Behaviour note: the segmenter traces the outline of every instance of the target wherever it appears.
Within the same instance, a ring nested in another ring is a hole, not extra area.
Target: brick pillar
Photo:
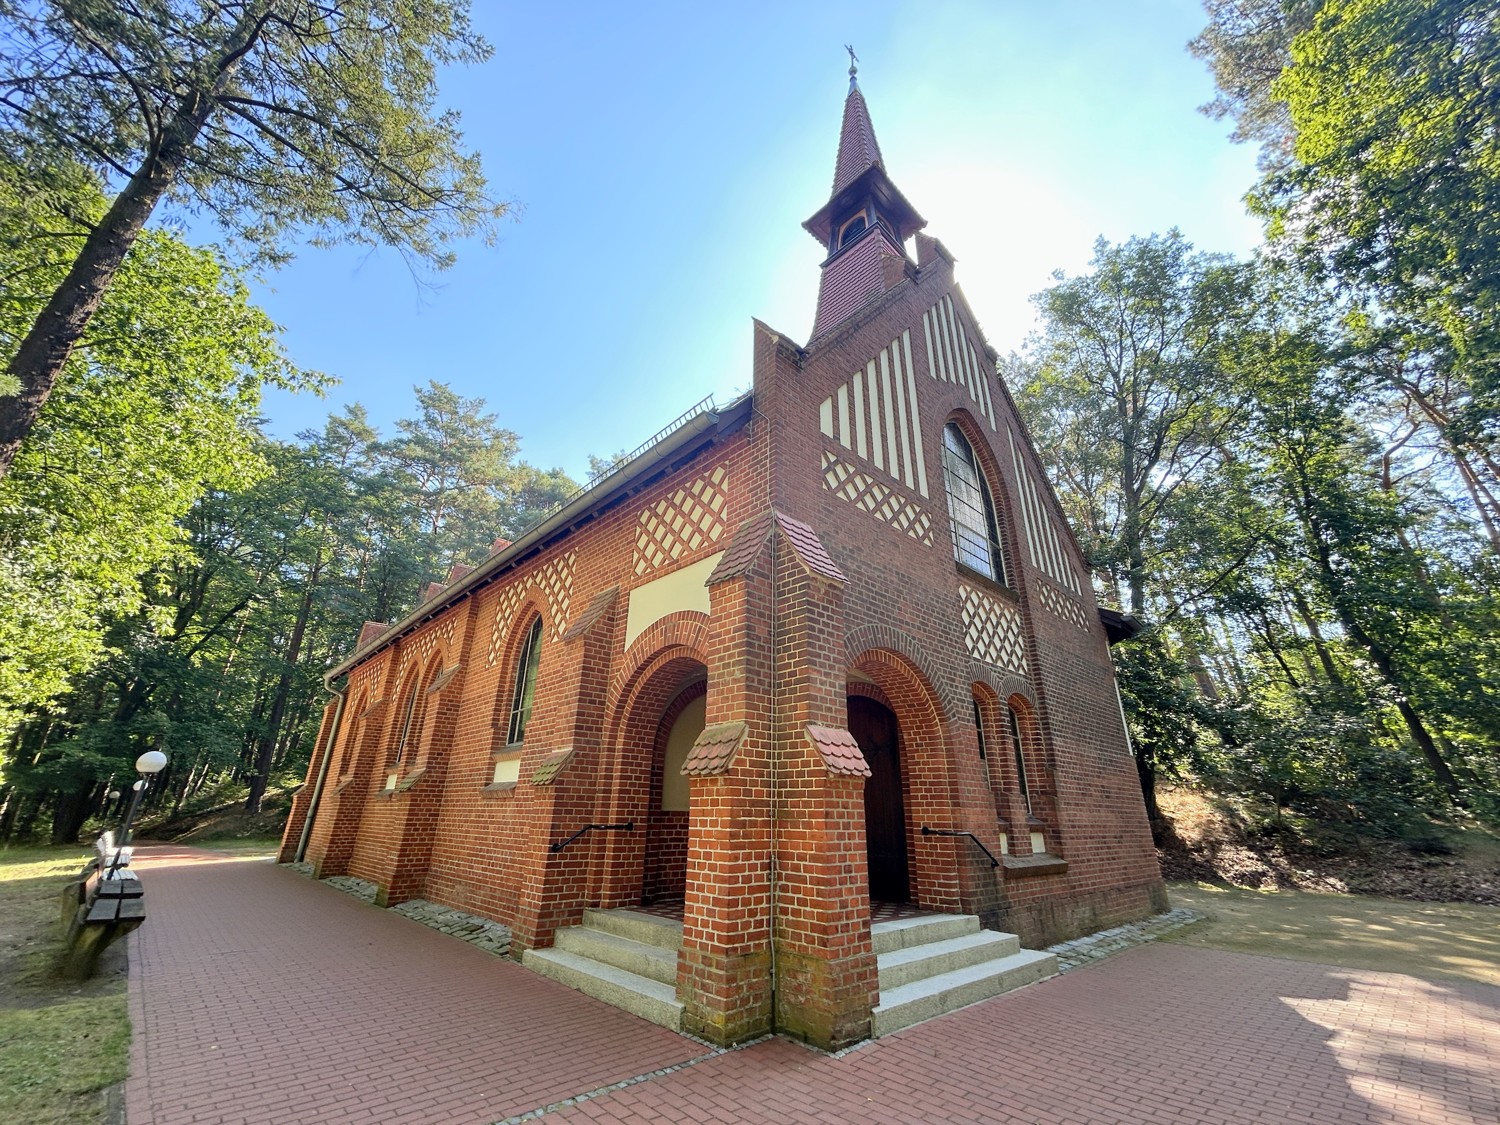
[[[326,779],[320,810],[311,835],[306,858],[314,864],[316,878],[347,874],[366,808],[376,784],[376,775],[379,771],[387,701],[381,700],[367,706],[361,713],[346,712],[336,749],[339,777],[331,775]]]
[[[847,727],[842,581],[807,566],[789,538],[779,537],[775,549],[777,584],[775,779],[774,783],[776,876],[773,890],[777,1029],[831,1050],[869,1037],[871,1012],[878,994],[876,964],[871,942],[863,794],[868,769]]]
[[[746,566],[720,579],[711,577],[706,733],[737,728],[738,736],[724,758],[706,761],[699,772],[690,772],[691,795],[683,945],[679,958],[678,995],[685,1005],[685,1030],[722,1045],[768,1032],[772,1028],[769,872],[770,862],[769,784],[771,675],[770,632],[771,578],[769,558],[752,556]]]
[[[326,705],[304,783],[293,797],[276,860],[280,864],[294,860],[324,760],[332,752],[334,736],[333,724],[340,700],[332,698]]]
[[[595,598],[576,625],[569,628],[551,659],[547,693],[538,692],[538,704],[527,730],[527,741],[538,747],[524,758],[519,784],[526,791],[518,796],[529,802],[529,877],[522,882],[513,927],[512,953],[551,944],[557,929],[580,922],[590,894],[590,882],[614,833],[595,833],[581,838],[558,854],[549,848],[587,823],[608,823],[608,795],[602,792],[605,714],[618,595],[617,588]]]

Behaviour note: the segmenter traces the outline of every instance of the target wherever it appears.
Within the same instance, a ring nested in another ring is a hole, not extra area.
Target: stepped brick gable
[[[280,858],[376,883],[381,906],[419,898],[504,923],[526,964],[580,986],[598,964],[611,1000],[629,992],[642,1015],[724,1044],[777,1030],[831,1049],[913,1022],[939,993],[948,1007],[1045,974],[1049,961],[1032,949],[1167,909],[1114,683],[1106,633],[1083,560],[984,337],[954,280],[953,259],[889,178],[852,66],[830,199],[805,225],[827,251],[812,338],[802,346],[757,321],[751,336],[752,393],[689,418],[513,542],[500,539],[477,567],[455,566],[402,621],[364,626],[352,655],[329,673],[330,699],[305,784],[295,799]]]

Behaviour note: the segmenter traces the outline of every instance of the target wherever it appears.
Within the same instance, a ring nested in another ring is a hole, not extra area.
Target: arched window
[[[969,442],[956,424],[949,423],[944,427],[943,466],[956,561],[974,571],[1001,584],[1008,584],[998,532],[998,525],[990,490]]]
[[[531,714],[540,655],[542,622],[540,616],[533,621],[517,657],[506,740],[508,745],[518,745],[524,741],[525,729]]]
[[[414,743],[413,735],[416,724],[418,702],[420,694],[420,669],[414,667],[407,680],[408,689],[404,707],[402,711],[398,737],[391,765],[401,765],[409,746]]]
[[[1028,816],[1034,815],[1030,785],[1028,780],[1021,723],[1015,705],[1006,706],[1010,739],[1014,756],[1015,774],[1022,799],[1025,805]]]
[[[847,221],[840,229],[838,237],[838,248],[848,244],[865,231],[867,227],[866,213],[862,212]]]

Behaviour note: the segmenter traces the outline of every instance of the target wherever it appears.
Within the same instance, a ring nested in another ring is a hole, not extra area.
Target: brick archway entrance
[[[870,895],[873,902],[906,904],[911,898],[910,871],[897,716],[889,707],[867,696],[851,696],[848,700],[848,728],[858,742],[871,770],[864,792],[865,821]]]
[[[689,826],[690,788],[680,769],[694,740],[705,727],[706,701],[706,680],[684,686],[663,712],[657,726],[645,823],[645,849],[640,900],[643,905],[681,902],[685,895]]]

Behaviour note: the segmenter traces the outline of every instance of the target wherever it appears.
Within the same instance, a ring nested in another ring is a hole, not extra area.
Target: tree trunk
[[[1154,764],[1154,756],[1149,748],[1137,739],[1134,756],[1149,825],[1154,842],[1160,845],[1165,838],[1168,830],[1168,825],[1160,809],[1157,796],[1157,776]]]
[[[161,198],[177,183],[192,147],[242,58],[256,43],[272,0],[251,5],[233,32],[209,84],[186,90],[161,130],[160,137],[97,226],[88,235],[61,285],[55,290],[20,343],[6,370],[21,383],[17,396],[0,398],[0,479],[7,475],[22,444],[35,424],[63,368],[101,302],[105,292]]]
[[[281,724],[286,710],[295,669],[311,612],[314,591],[321,573],[322,555],[320,550],[307,577],[303,595],[283,659],[283,668],[278,680],[269,715],[259,741],[245,807],[247,812],[258,814],[272,767]]]

